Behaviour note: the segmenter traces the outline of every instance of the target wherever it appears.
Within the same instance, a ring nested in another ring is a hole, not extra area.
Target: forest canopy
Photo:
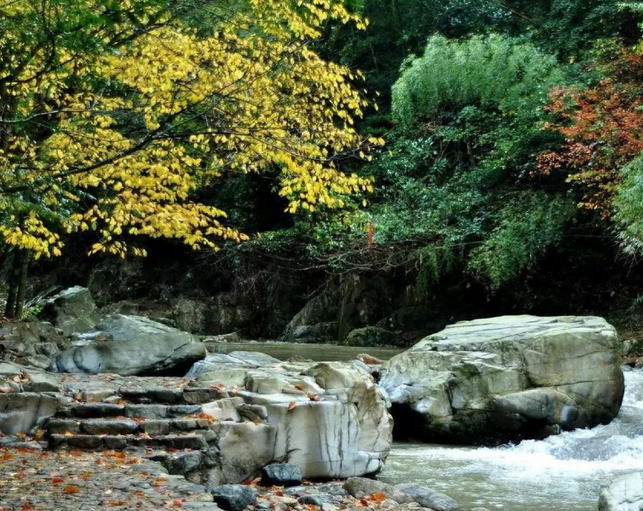
[[[259,253],[332,274],[402,272],[420,298],[462,281],[478,287],[485,296],[524,293],[546,274],[550,282],[606,264],[623,267],[640,257],[643,247],[641,155],[643,139],[640,98],[643,78],[640,4],[608,0],[477,1],[465,0],[228,0],[215,2],[190,0],[17,0],[0,4],[0,260],[15,274],[34,257],[60,255],[68,240],[80,240],[84,252],[145,256],[151,238],[169,238],[193,248],[236,250],[233,266]]]
[[[191,24],[195,6],[152,0],[20,0],[0,5],[0,232],[6,244],[31,251],[35,256],[60,254],[66,232],[92,230],[98,234],[90,252],[104,251],[125,256],[133,235],[176,238],[195,248],[217,246],[217,239],[244,240],[248,236],[226,221],[226,212],[216,205],[195,200],[196,189],[221,186],[223,177],[253,173],[273,173],[279,195],[285,198],[288,211],[342,208],[350,195],[372,188],[370,179],[343,172],[338,163],[344,155],[361,153],[368,143],[354,128],[354,119],[360,116],[366,103],[351,81],[357,77],[349,68],[320,58],[309,46],[326,22],[351,23],[361,29],[365,24],[340,3],[319,0],[302,2],[259,0],[221,6],[208,23]],[[145,250],[133,245],[131,252],[141,255]]]

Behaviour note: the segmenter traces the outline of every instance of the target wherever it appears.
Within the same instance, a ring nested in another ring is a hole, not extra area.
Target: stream
[[[380,479],[388,483],[415,482],[425,484],[452,497],[465,509],[478,506],[506,511],[596,511],[599,493],[616,476],[629,472],[643,470],[643,370],[626,370],[626,388],[623,405],[617,418],[611,424],[590,429],[567,432],[539,441],[523,441],[519,445],[490,448],[472,448],[406,443],[396,443]]]
[[[483,448],[396,442],[379,479],[387,483],[416,482],[445,493],[456,500],[462,509],[485,507],[490,510],[517,511],[596,511],[600,491],[619,475],[634,471],[643,471],[643,371],[625,367],[626,390],[622,407],[617,418],[610,424],[589,429],[567,432],[539,441],[524,441],[519,444],[490,448]],[[282,359],[296,354],[315,360],[351,360],[356,354],[365,352],[383,359],[388,359],[402,350],[385,348],[356,348],[327,345],[293,345],[285,343],[237,343],[228,345],[224,351],[243,350],[261,351]]]

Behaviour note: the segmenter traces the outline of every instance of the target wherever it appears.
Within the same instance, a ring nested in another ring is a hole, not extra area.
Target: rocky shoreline
[[[2,457],[0,491],[12,497],[0,509],[44,509],[44,497],[19,490],[31,478],[36,485],[44,479],[74,481],[50,492],[50,499],[61,498],[61,509],[103,509],[86,494],[109,496],[105,502],[127,502],[140,496],[138,507],[238,511],[246,508],[266,510],[409,509],[458,510],[456,501],[422,486],[405,484],[393,487],[369,478],[381,471],[391,448],[395,415],[398,434],[412,434],[429,442],[439,440],[474,445],[548,436],[557,432],[609,422],[618,412],[624,391],[615,329],[601,318],[512,316],[459,323],[428,337],[409,350],[383,363],[367,354],[348,362],[314,362],[300,359],[280,360],[260,352],[215,353],[213,344],[147,317],[99,313],[86,289],[74,287],[48,300],[42,309],[50,321],[0,324],[0,444]],[[149,484],[150,479],[172,481],[166,485]]]

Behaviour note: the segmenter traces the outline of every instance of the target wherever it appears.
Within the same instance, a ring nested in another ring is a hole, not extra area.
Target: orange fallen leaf
[[[296,408],[297,407],[297,403],[293,401],[289,403],[288,408],[287,410],[290,411]]]
[[[302,384],[297,384],[293,386],[295,387],[294,388],[298,390],[302,391],[304,388]]]
[[[80,492],[80,488],[78,486],[74,486],[68,485],[63,488],[63,493],[68,494],[75,494]]]
[[[25,503],[21,508],[22,511],[32,511],[35,509],[34,506],[29,503]]]
[[[53,477],[52,480],[52,484],[56,485],[59,484],[60,484],[65,481],[64,480],[62,477]]]
[[[370,501],[374,503],[380,503],[386,500],[386,496],[384,493],[380,492],[376,492],[371,495],[366,497],[366,500]]]

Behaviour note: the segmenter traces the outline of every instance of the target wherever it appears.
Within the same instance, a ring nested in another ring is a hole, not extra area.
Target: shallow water
[[[524,441],[518,445],[493,448],[469,448],[408,443],[396,443],[380,479],[389,483],[415,482],[424,484],[450,495],[464,508],[479,506],[507,511],[596,511],[599,493],[615,476],[643,469],[643,370],[630,370],[625,373],[626,389],[623,405],[618,417],[611,424],[590,429],[568,432],[540,441]]]
[[[216,350],[225,353],[229,353],[233,351],[255,351],[265,353],[281,360],[285,360],[294,356],[298,356],[315,361],[344,361],[353,360],[359,354],[366,353],[385,361],[404,350],[396,348],[339,346],[330,344],[302,344],[275,342],[271,341],[266,342],[254,341],[235,343],[221,343]]]

